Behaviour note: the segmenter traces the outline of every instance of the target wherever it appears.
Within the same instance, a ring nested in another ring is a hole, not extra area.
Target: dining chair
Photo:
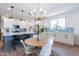
[[[48,39],[48,43],[42,47],[41,51],[39,55],[40,56],[50,56],[52,51],[53,40],[52,39]]]
[[[30,46],[26,46],[24,42],[22,41],[24,40],[20,40],[20,41],[23,45],[26,55],[33,53],[30,51],[31,47]]]
[[[23,45],[26,55],[31,55],[33,52],[32,48],[34,47],[31,46],[26,45],[28,46],[26,46],[24,42],[22,41],[24,40],[20,40],[20,41]]]

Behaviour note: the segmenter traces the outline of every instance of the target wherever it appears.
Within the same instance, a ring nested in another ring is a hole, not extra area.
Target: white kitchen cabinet
[[[54,41],[66,44],[73,45],[74,45],[74,34],[70,33],[56,33],[56,37],[55,37]]]

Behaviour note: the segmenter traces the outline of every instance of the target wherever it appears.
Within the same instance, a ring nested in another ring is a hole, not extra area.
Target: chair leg
[[[51,51],[51,56],[54,56],[53,49]]]
[[[54,57],[53,48],[52,50],[52,54]]]

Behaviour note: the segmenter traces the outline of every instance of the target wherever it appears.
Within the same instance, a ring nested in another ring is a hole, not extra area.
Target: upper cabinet
[[[33,22],[35,21],[31,22],[27,20],[21,21],[20,20],[15,18],[11,19],[7,18],[9,17],[2,16],[3,26],[2,25],[2,30],[4,33],[8,32],[6,33],[11,32],[13,32],[19,30],[19,32],[28,31],[33,31],[33,27],[35,23]],[[19,28],[14,28],[14,26],[19,26]]]
[[[12,28],[13,25],[20,25],[20,23],[19,19],[15,19],[14,17],[14,19],[10,19],[7,17],[2,16],[3,22],[3,28]]]

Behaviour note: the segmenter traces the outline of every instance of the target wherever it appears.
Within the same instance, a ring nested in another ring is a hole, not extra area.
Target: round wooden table
[[[24,42],[25,44],[38,47],[41,47],[48,43],[48,39],[39,40],[39,41],[35,38],[29,38],[31,39],[26,39]]]

